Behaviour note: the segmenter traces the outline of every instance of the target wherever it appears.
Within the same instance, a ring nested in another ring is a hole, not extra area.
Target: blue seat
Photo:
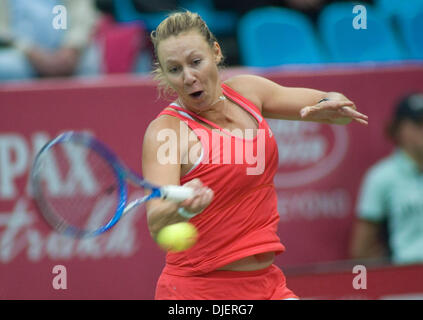
[[[258,67],[266,67],[279,66],[285,64],[301,64],[318,63],[323,62],[324,58],[314,32],[312,24],[305,15],[292,10],[278,7],[263,7],[265,8],[254,9],[241,17],[238,26],[238,37],[241,61],[245,66]]]
[[[379,12],[383,14],[389,18],[395,17],[395,16],[409,13],[419,9],[423,8],[423,0],[401,0],[403,1],[395,0],[375,0],[374,3],[375,7]]]
[[[369,5],[366,5],[367,29],[355,29],[353,25],[354,18],[360,13],[353,13],[353,9],[356,3],[349,2],[347,3],[334,3],[326,6],[321,12],[318,19],[318,28],[323,41],[326,45],[333,62],[390,61],[402,60],[405,55],[394,34],[390,24],[386,17],[380,14]]]
[[[397,24],[404,43],[407,48],[408,52],[408,59],[416,59],[420,60],[423,59],[423,6],[416,10],[403,12],[397,16]]]
[[[412,59],[423,59],[423,0],[409,0],[405,1],[389,0],[376,0],[375,3],[376,8],[383,14],[388,17],[397,28],[403,42],[408,51],[407,54],[407,58]]]

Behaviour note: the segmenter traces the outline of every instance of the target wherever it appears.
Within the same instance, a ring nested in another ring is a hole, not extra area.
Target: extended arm
[[[313,89],[305,88],[285,87],[263,77],[252,75],[242,75],[233,78],[227,82],[230,86],[246,95],[251,100],[260,108],[264,117],[277,119],[294,120],[311,121],[335,124],[346,124],[354,120],[363,124],[367,124],[367,116],[356,111],[356,105],[341,93],[333,92],[326,92]]]

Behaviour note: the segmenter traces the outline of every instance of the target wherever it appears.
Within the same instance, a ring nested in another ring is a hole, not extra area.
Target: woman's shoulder
[[[224,83],[225,84],[237,91],[247,91],[246,89],[253,87],[259,83],[263,77],[257,75],[249,74],[240,74],[231,77],[225,80]]]
[[[262,101],[261,96],[262,88],[261,88],[264,84],[263,80],[266,80],[263,77],[251,74],[240,74],[227,79],[223,83],[235,91],[242,96],[249,100],[261,110]]]
[[[151,121],[147,127],[145,134],[145,136],[151,136],[151,135],[156,137],[162,130],[170,129],[171,130],[176,130],[176,132],[179,132],[179,129],[180,119],[175,116],[166,113],[164,114],[159,114],[156,118]],[[168,107],[167,107],[163,110],[167,110],[175,112],[172,108]]]

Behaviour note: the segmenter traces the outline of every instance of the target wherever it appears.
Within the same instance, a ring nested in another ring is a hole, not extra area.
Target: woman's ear
[[[215,59],[216,64],[218,64],[222,61],[223,57],[221,49],[219,44],[215,40],[214,44],[214,48],[213,48]]]

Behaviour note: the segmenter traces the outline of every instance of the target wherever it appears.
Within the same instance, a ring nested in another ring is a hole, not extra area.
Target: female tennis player
[[[354,103],[340,93],[319,91],[313,89],[285,87],[257,75],[239,75],[222,82],[219,73],[219,65],[223,60],[222,50],[207,26],[198,14],[187,11],[172,14],[163,21],[151,35],[157,60],[155,74],[159,82],[159,87],[175,94],[175,100],[152,121],[146,131],[143,146],[143,174],[146,179],[159,185],[186,185],[195,189],[196,196],[177,204],[164,200],[152,200],[147,205],[148,226],[153,238],[165,225],[188,220],[198,228],[199,236],[197,243],[191,248],[185,251],[167,254],[165,267],[157,283],[155,299],[298,299],[296,295],[287,288],[283,272],[273,264],[275,255],[282,253],[285,249],[277,234],[279,215],[277,209],[277,195],[273,184],[273,180],[278,164],[277,144],[264,118],[315,121],[327,123],[347,123],[354,120],[367,125],[367,116],[357,112]],[[167,143],[168,154],[175,152],[177,161],[163,161],[163,152]],[[258,151],[254,162],[250,160],[247,150]],[[176,140],[162,138],[169,132],[174,132]]]

